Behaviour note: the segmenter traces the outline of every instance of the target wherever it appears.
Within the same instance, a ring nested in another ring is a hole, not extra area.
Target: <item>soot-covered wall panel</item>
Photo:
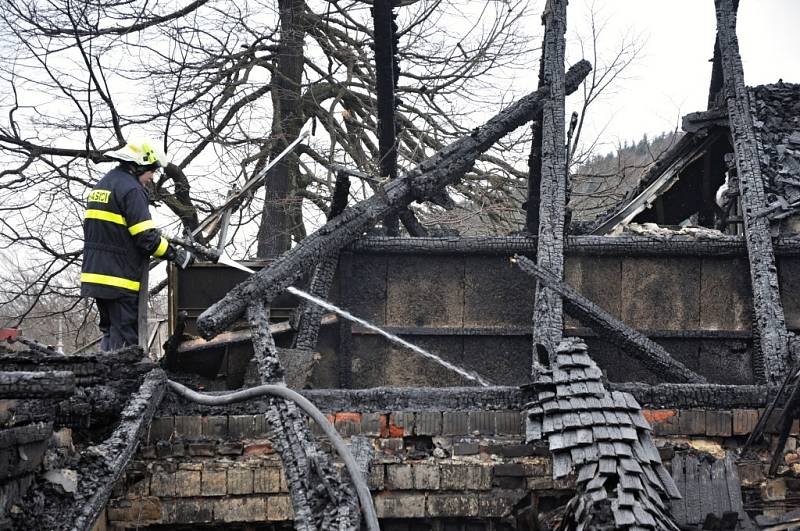
[[[740,339],[719,339],[707,340],[695,338],[654,338],[660,344],[689,368],[706,377],[710,383],[729,384],[755,384],[751,362],[751,341]],[[593,358],[611,381],[620,382],[632,382],[639,381],[652,384],[664,382],[662,378],[643,367],[639,362],[622,352],[616,347],[597,337],[586,338]]]
[[[438,387],[469,385],[468,381],[453,372],[418,354],[388,342],[385,338],[372,334],[355,334],[353,342],[352,379],[354,388],[367,388],[383,386]],[[463,342],[461,336],[403,336],[409,341],[457,365],[463,365]]]
[[[580,293],[588,298],[617,318],[621,318],[622,294],[622,260],[618,257],[579,255],[567,257],[565,270],[565,281]],[[578,321],[570,317],[565,322],[565,328],[581,326]]]
[[[464,284],[464,327],[530,327],[535,293],[535,281],[526,275],[521,274],[510,262],[507,256],[494,256],[479,255],[465,257]]]
[[[455,255],[408,256],[402,255],[393,255],[388,258],[388,285],[386,299],[386,324],[390,326],[410,327],[463,327],[464,278],[464,257]]]
[[[781,293],[781,299],[783,306],[785,315],[786,325],[788,329],[796,331],[800,330],[800,292],[800,257],[779,257],[777,264],[779,275],[779,282]]]
[[[477,372],[494,384],[505,385],[520,385],[530,383],[532,356],[532,341],[530,336],[521,335],[517,336],[463,336],[464,349],[463,356],[464,365],[470,369]]]
[[[709,330],[750,331],[753,314],[749,276],[749,263],[745,257],[704,257],[702,261],[702,272],[700,282],[700,329]]]
[[[699,326],[700,302],[700,280],[701,262],[699,258],[685,257],[671,259],[642,257],[624,259],[622,265],[622,320],[627,324],[637,329],[664,330],[696,330]]]
[[[340,260],[340,269],[338,273],[340,285],[338,289],[341,304],[355,315],[378,325],[386,324],[387,274],[388,261],[394,257],[383,255],[365,254],[367,255],[343,256]],[[342,285],[343,281],[346,285]]]

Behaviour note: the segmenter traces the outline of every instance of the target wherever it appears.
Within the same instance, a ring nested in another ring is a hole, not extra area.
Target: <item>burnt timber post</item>
[[[297,333],[294,340],[294,348],[313,351],[316,347],[322,318],[324,311],[321,307],[304,300],[299,306],[297,311],[296,326]],[[326,300],[335,276],[339,260],[339,253],[334,253],[333,255],[318,263],[310,279],[308,291],[313,295]],[[347,205],[350,187],[349,177],[345,172],[339,171],[336,176],[334,191],[327,219],[330,220],[341,214]]]
[[[545,30],[543,57],[543,77],[545,84],[550,85],[550,96],[542,108],[541,169],[537,264],[554,275],[559,279],[563,278],[564,260],[564,235],[566,188],[565,120],[565,84],[564,59],[567,0],[549,0],[543,15]],[[534,372],[543,360],[544,350],[549,358],[555,357],[556,349],[562,338],[563,322],[562,300],[559,295],[538,282],[533,317]]]
[[[532,131],[531,149],[528,161],[529,174],[528,175],[528,193],[525,207],[526,215],[526,226],[525,230],[532,235],[538,234],[539,228],[540,191],[541,181],[542,125],[542,117],[541,112],[534,120],[531,127]],[[538,79],[538,88],[544,87],[544,67],[545,59],[544,54],[545,44],[543,40]]]
[[[393,10],[394,0],[375,0],[371,8],[373,21],[377,110],[377,132],[379,148],[379,170],[381,178],[396,179],[397,173],[396,124],[395,115],[396,105],[395,94],[399,68],[396,60],[397,34]],[[395,212],[386,216],[384,220],[387,236],[399,236],[399,218]]]
[[[784,379],[789,363],[789,340],[780,295],[775,257],[767,217],[757,215],[766,205],[764,186],[748,94],[744,81],[743,70],[736,32],[736,20],[738,0],[716,0],[716,9],[718,40],[724,80],[724,91],[734,148],[739,185],[746,246],[748,253],[756,330],[764,366],[764,375],[768,384],[777,385]]]

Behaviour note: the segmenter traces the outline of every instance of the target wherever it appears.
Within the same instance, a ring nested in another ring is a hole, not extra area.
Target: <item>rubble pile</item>
[[[101,444],[118,425],[123,409],[140,387],[145,375],[157,366],[145,357],[141,348],[134,347],[107,354],[93,354],[77,356],[50,356],[34,351],[0,353],[0,371],[5,375],[69,375],[69,385],[38,389],[34,398],[25,390],[25,399],[0,400],[0,461],[9,465],[0,467],[0,528],[29,529],[50,529],[71,528],[81,512],[113,471],[109,467],[108,450]],[[6,389],[5,397],[15,391]]]
[[[758,86],[750,89],[754,118],[754,127],[761,143],[761,164],[768,196],[767,214],[771,220],[781,219],[796,213],[800,207],[800,84],[779,83]]]

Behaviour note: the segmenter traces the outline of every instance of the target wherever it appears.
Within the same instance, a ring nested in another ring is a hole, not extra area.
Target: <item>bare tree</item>
[[[0,173],[0,247],[13,250],[37,272],[24,294],[46,293],[49,286],[77,267],[81,252],[83,201],[88,188],[107,170],[105,152],[119,147],[134,129],[162,138],[174,161],[150,192],[160,220],[169,219],[167,231],[196,227],[199,218],[209,214],[231,190],[258,171],[310,121],[318,134],[268,174],[264,188],[243,199],[233,222],[233,253],[276,255],[304,236],[310,217],[327,212],[333,187],[333,168],[344,165],[378,177],[374,86],[373,35],[368,4],[355,1],[318,2],[265,0],[247,3],[194,1],[172,12],[154,2],[143,7],[126,2],[82,3],[60,0],[42,4],[11,0],[0,14],[0,43],[8,59],[0,68],[3,90],[0,147],[4,160]],[[501,91],[502,77],[530,64],[531,48],[523,26],[529,13],[526,2],[486,3],[463,12],[463,3],[430,0],[410,3],[396,8],[399,19],[398,154],[401,168],[413,165],[480,122],[487,111],[499,108],[513,94]],[[503,154],[509,146],[504,144],[487,154],[453,193],[464,201],[504,210],[514,186],[508,182],[525,178]],[[368,178],[352,187],[356,196],[370,195],[373,183]],[[58,289],[74,300],[77,294],[74,275]],[[23,297],[19,291],[2,295],[2,303]]]

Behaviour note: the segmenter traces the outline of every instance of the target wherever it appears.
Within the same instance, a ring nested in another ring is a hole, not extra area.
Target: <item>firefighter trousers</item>
[[[95,299],[98,308],[100,319],[99,327],[103,334],[100,347],[102,351],[111,351],[138,344],[138,295],[136,296],[125,296],[115,299]]]

